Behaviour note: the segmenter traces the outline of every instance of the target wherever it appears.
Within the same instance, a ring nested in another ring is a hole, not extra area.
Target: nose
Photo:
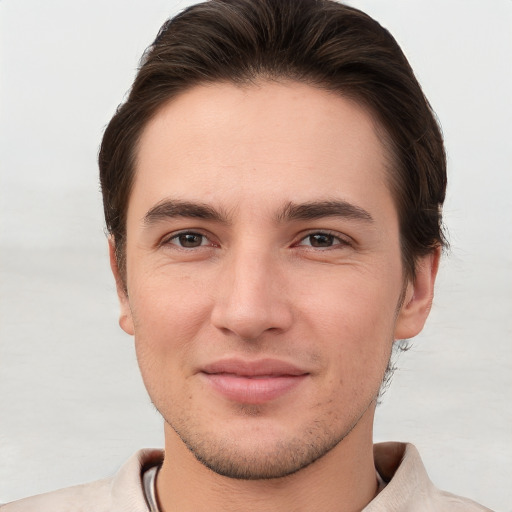
[[[239,251],[223,263],[223,267],[216,290],[215,301],[211,319],[214,326],[226,333],[231,333],[244,340],[256,340],[267,332],[281,333],[289,329],[293,321],[291,305],[286,293],[286,279],[277,259],[253,250]]]

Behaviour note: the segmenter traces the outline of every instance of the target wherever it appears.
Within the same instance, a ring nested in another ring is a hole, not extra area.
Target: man
[[[473,502],[437,490],[429,480],[414,446],[396,443],[372,445],[373,418],[379,391],[389,374],[389,360],[394,343],[419,334],[429,313],[442,245],[441,209],[446,187],[445,156],[440,130],[405,58],[391,35],[361,11],[324,0],[216,0],[190,8],[164,25],[153,45],[148,49],[127,101],[121,106],[105,131],[99,161],[111,260],[121,307],[120,326],[135,338],[138,361],[148,393],[165,420],[165,451],[139,451],[114,478],[5,505],[5,512],[39,510],[186,511],[247,510],[342,511],[488,510]]]

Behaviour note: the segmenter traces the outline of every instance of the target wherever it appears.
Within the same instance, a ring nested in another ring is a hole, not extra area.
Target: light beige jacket
[[[436,489],[429,479],[417,450],[413,445],[400,443],[381,443],[374,446],[376,468],[384,480],[389,481],[386,486],[371,503],[364,508],[363,512],[493,512],[473,501]],[[143,469],[156,464],[163,459],[163,452],[159,450],[141,450],[130,458],[114,477],[20,500],[0,507],[1,512],[149,512],[145,499],[141,481],[141,473]]]

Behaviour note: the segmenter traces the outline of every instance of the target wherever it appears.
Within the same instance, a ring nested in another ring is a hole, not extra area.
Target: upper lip
[[[243,377],[267,376],[271,377],[284,376],[296,376],[308,374],[309,372],[285,361],[269,358],[250,361],[237,358],[229,358],[213,362],[202,367],[201,372],[208,374],[230,374]]]

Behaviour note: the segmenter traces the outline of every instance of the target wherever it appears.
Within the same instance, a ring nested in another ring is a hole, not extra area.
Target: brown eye
[[[206,244],[207,241],[205,236],[198,233],[181,233],[176,235],[169,240],[169,242],[175,245],[185,248],[194,248],[199,247]]]
[[[309,244],[312,247],[331,247],[335,241],[335,237],[326,233],[317,233],[308,236]]]
[[[328,249],[334,247],[343,247],[349,244],[341,238],[333,234],[326,232],[316,232],[310,234],[306,236],[299,242],[298,246],[305,246],[313,248],[322,249]]]

